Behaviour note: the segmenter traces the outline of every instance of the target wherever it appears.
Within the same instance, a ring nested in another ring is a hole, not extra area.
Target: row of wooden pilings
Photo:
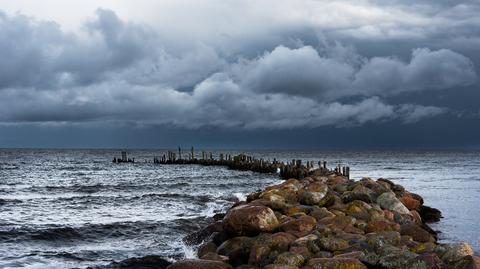
[[[194,164],[208,166],[225,166],[232,170],[250,171],[262,173],[279,173],[280,177],[284,179],[295,178],[302,179],[314,173],[322,175],[326,175],[335,174],[344,176],[350,179],[350,167],[339,165],[333,169],[328,169],[326,161],[314,163],[313,161],[308,161],[304,163],[300,160],[295,159],[290,162],[277,161],[275,157],[273,161],[269,159],[257,158],[243,154],[235,155],[219,153],[216,159],[212,152],[208,152],[202,151],[198,159],[195,154],[193,146],[189,152],[182,152],[182,148],[178,148],[178,152],[169,151],[165,154],[159,157],[154,157],[153,162],[157,164]]]

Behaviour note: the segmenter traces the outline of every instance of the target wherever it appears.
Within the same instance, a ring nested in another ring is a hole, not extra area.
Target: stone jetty
[[[210,225],[184,239],[188,242],[200,245],[198,249],[198,259],[183,260],[169,265],[168,269],[343,269],[385,268],[390,269],[469,269],[480,268],[480,258],[475,256],[471,246],[465,243],[450,245],[437,243],[437,234],[428,226],[428,222],[437,221],[441,218],[440,211],[426,206],[421,197],[386,179],[376,179],[364,178],[358,181],[351,180],[339,171],[330,171],[321,167],[317,169],[310,169],[300,178],[290,178],[282,183],[248,195],[247,201],[235,203],[225,214],[217,214]]]
[[[310,175],[313,169],[324,175],[338,175],[350,178],[350,167],[338,165],[332,169],[327,168],[327,163],[324,161],[319,161],[315,163],[312,161],[302,162],[302,160],[295,159],[290,162],[277,161],[276,159],[270,160],[266,160],[262,158],[257,158],[243,154],[233,156],[229,154],[218,154],[218,158],[214,158],[213,153],[202,151],[200,157],[196,157],[193,149],[187,154],[183,153],[180,147],[178,153],[171,151],[160,157],[154,157],[153,162],[157,164],[169,165],[172,164],[189,164],[209,166],[225,166],[232,170],[251,171],[261,173],[279,173],[280,177],[284,179],[295,178],[302,179]]]

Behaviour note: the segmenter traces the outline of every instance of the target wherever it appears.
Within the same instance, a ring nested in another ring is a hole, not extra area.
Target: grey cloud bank
[[[64,31],[60,24],[21,14],[0,13],[0,125],[6,128],[16,125],[95,125],[101,122],[119,126],[133,122],[138,126],[165,126],[175,129],[223,128],[227,130],[289,130],[297,128],[313,129],[327,127],[361,128],[365,125],[393,123],[400,129],[404,126],[428,121],[434,118],[449,118],[476,113],[478,109],[473,100],[480,97],[478,90],[478,67],[480,63],[480,50],[474,46],[480,41],[480,21],[475,17],[462,16],[480,11],[479,4],[473,1],[422,1],[409,4],[399,1],[336,1],[328,2],[302,1],[295,8],[287,1],[281,1],[273,9],[286,16],[275,17],[269,25],[252,8],[253,4],[246,0],[243,4],[227,2],[217,6],[211,1],[197,13],[205,12],[197,28],[193,19],[186,22],[172,21],[172,29],[153,21],[149,24],[123,20],[113,10],[102,8],[85,20],[82,28],[74,32]],[[451,99],[460,91],[472,102],[474,112]],[[239,5],[251,9],[251,22],[239,20],[246,11],[231,11]],[[230,22],[215,27],[215,20]],[[273,13],[266,12],[265,18],[274,18]],[[210,17],[221,14],[232,19]],[[190,32],[173,32],[190,27]],[[338,18],[330,13],[337,10]]]

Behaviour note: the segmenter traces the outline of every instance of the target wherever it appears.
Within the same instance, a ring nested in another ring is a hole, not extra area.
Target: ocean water
[[[110,159],[121,154],[116,150],[15,150],[5,149],[0,151],[0,268],[84,268],[94,265],[102,265],[132,257],[140,257],[152,254],[172,259],[179,259],[193,256],[195,251],[181,243],[183,237],[208,223],[208,217],[223,211],[239,199],[243,199],[247,193],[281,182],[277,175],[227,170],[223,167],[206,167],[191,165],[160,165],[142,162],[166,153],[160,150],[129,151],[129,156],[135,158],[136,164],[113,164]],[[243,151],[258,157],[288,161],[292,159],[327,161],[329,165],[343,164],[351,166],[352,178],[359,179],[366,176],[374,178],[388,178],[423,196],[427,205],[440,209],[445,218],[431,227],[442,232],[440,237],[443,242],[468,241],[478,252],[480,233],[480,151],[359,151]],[[241,151],[214,151],[214,155],[221,153],[237,154]]]

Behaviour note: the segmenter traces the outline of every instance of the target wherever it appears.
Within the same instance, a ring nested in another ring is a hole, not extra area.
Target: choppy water
[[[154,254],[176,259],[191,255],[191,250],[182,244],[181,238],[205,224],[208,217],[223,210],[245,194],[278,182],[278,176],[228,170],[222,167],[178,166],[155,165],[150,163],[112,164],[110,159],[120,151],[102,150],[0,150],[0,268],[83,268],[128,258]],[[440,209],[446,217],[438,224],[433,227],[443,232],[441,237],[445,242],[468,241],[478,250],[480,234],[480,210],[478,206],[480,190],[480,151],[394,152],[361,152],[273,151],[245,152],[260,157],[284,160],[298,159],[309,160],[325,160],[332,164],[349,164],[352,169],[352,176],[357,179],[364,176],[389,178],[424,197],[427,204]],[[163,151],[131,151],[129,155],[139,161],[163,154]]]

